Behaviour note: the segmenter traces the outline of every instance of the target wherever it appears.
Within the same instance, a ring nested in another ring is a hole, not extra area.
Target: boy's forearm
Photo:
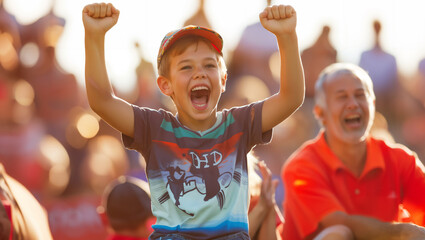
[[[92,108],[96,108],[98,104],[103,102],[107,99],[113,97],[113,92],[107,73],[105,61],[104,46],[105,35],[91,35],[90,33],[86,33],[85,40],[86,63],[85,68],[85,80],[87,95],[89,103]]]
[[[299,52],[298,39],[295,32],[292,34],[288,34],[280,36],[276,36],[279,48],[281,64],[280,81],[280,93],[288,99],[293,103],[293,110],[297,109],[302,103],[304,99],[305,90],[304,77],[303,69]]]

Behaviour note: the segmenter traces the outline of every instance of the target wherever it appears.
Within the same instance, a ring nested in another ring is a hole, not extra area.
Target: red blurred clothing
[[[5,128],[0,128],[0,160],[7,172],[7,173],[28,189],[33,194],[39,193],[43,190],[46,173],[42,165],[43,158],[39,148],[42,140],[45,135],[45,131],[41,122],[37,121],[32,121],[24,125],[15,125]]]
[[[131,237],[130,236],[114,235],[112,235],[108,237],[107,240],[148,240],[148,238]]]
[[[107,230],[96,210],[96,209],[100,202],[100,197],[90,192],[88,193],[80,193],[72,196],[55,199],[44,202],[44,206],[46,207],[48,214],[50,228],[54,239],[63,240],[84,240],[88,239],[93,240],[103,240],[107,238]]]
[[[152,225],[155,224],[156,220],[156,218],[154,217],[149,217],[144,223],[144,224],[146,227],[146,232],[143,234],[147,235],[147,237],[136,237],[120,235],[120,234],[115,232],[111,233],[107,236],[106,240],[148,240],[149,238],[148,236],[152,233],[153,233],[154,229],[153,231]],[[109,222],[107,218],[106,213],[101,213],[100,216],[102,219],[104,226],[109,225]],[[136,234],[140,234],[140,232],[138,233],[134,233]]]
[[[350,214],[362,215],[376,218],[382,221],[388,222],[404,220],[407,216],[399,214],[401,204],[410,214],[410,220],[419,225],[424,226],[425,200],[425,181],[424,166],[412,152],[400,145],[389,145],[383,141],[372,138],[367,138],[367,157],[364,169],[359,178],[353,175],[348,169],[333,153],[326,142],[322,131],[317,138],[306,143],[293,154],[282,170],[282,178],[285,184],[286,195],[284,203],[285,221],[283,233],[283,239],[295,240],[304,238],[316,230],[321,219],[332,212],[341,211]]]
[[[9,201],[7,200],[1,200],[1,204],[2,204],[7,214],[8,218],[10,222],[10,227],[9,240],[13,240],[13,218],[11,209],[11,205]],[[3,230],[4,232],[4,229]]]

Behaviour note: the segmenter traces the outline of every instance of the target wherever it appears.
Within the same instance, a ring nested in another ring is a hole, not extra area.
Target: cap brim
[[[158,66],[160,62],[164,53],[178,40],[185,36],[192,35],[203,37],[209,41],[219,54],[222,54],[223,40],[221,36],[216,32],[210,29],[203,27],[190,25],[175,31],[171,32],[165,36],[164,40],[163,40],[161,45],[160,50],[158,57]]]

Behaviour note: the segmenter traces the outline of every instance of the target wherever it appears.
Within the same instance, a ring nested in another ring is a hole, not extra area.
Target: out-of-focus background
[[[359,52],[371,47],[373,40],[371,22],[375,19],[379,19],[385,26],[382,31],[382,45],[391,51],[397,58],[401,71],[410,74],[414,71],[419,59],[425,56],[425,47],[423,43],[425,38],[425,31],[420,30],[421,23],[425,22],[425,15],[421,12],[425,7],[425,2],[413,0],[367,0],[349,1],[327,0],[318,1],[308,0],[274,0],[271,4],[289,4],[296,8],[298,15],[298,25],[297,30],[301,49],[305,48],[312,44],[321,31],[321,25],[328,24],[333,30],[330,34],[330,39],[338,51],[339,61],[359,62]],[[180,1],[166,0],[151,1],[145,0],[128,0],[122,1],[110,0],[121,12],[119,22],[108,35],[107,46],[108,69],[113,82],[122,90],[129,90],[135,83],[134,69],[138,62],[139,53],[134,49],[134,42],[139,42],[141,46],[141,52],[146,59],[154,63],[159,45],[163,37],[168,31],[181,27],[187,19],[197,11],[199,0],[184,0]],[[57,46],[57,58],[62,67],[76,75],[79,83],[83,83],[84,65],[84,32],[81,19],[81,11],[85,5],[97,1],[85,0],[3,0],[5,9],[15,16],[18,22],[22,24],[29,24],[52,11],[67,22]],[[235,48],[245,27],[257,21],[259,12],[265,7],[265,0],[211,0],[204,3],[205,14],[211,26],[221,34],[225,41],[225,48],[230,51]]]
[[[124,149],[120,141],[120,135],[91,111],[87,104],[84,87],[84,32],[81,13],[84,6],[95,1],[81,0],[0,0],[0,160],[7,172],[26,186],[47,209],[54,239],[104,239],[106,232],[96,211],[105,185],[124,173],[145,179],[143,160],[138,153]],[[280,170],[288,156],[306,140],[315,137],[319,129],[312,113],[314,92],[313,86],[319,72],[326,66],[335,62],[348,62],[359,64],[371,74],[377,98],[377,114],[373,131],[375,136],[402,143],[415,151],[421,159],[425,159],[425,55],[425,16],[422,12],[425,7],[425,2],[413,0],[363,0],[351,1],[329,0],[274,0],[270,4],[290,4],[296,9],[298,20],[297,30],[300,49],[306,77],[306,100],[301,109],[275,128],[273,142],[268,145],[254,148],[256,155],[267,163],[276,179],[280,179]],[[224,37],[224,52],[229,74],[227,90],[222,97],[219,108],[226,108],[262,99],[277,91],[279,66],[275,38],[258,24],[258,15],[270,1],[263,0],[110,0],[121,12],[119,23],[106,35],[106,61],[109,75],[117,94],[132,103],[155,108],[161,107],[174,112],[171,101],[161,95],[156,86],[156,57],[160,42],[167,32],[189,24],[203,25],[214,29]],[[276,197],[279,204],[285,198],[282,183],[278,188]]]

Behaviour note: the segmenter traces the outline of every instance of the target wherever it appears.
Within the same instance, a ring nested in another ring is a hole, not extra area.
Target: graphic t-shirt
[[[174,115],[164,110],[155,110],[134,106],[135,124],[134,138],[123,135],[123,141],[126,147],[138,150],[146,160],[146,170],[151,192],[152,210],[157,219],[156,224],[152,226],[156,234],[178,233],[183,236],[196,239],[209,239],[237,232],[248,232],[248,219],[247,215],[248,199],[247,154],[256,144],[270,142],[272,131],[262,133],[261,113],[263,102],[257,102],[246,106],[233,108],[221,111],[221,122],[204,134],[189,129],[183,126]]]

